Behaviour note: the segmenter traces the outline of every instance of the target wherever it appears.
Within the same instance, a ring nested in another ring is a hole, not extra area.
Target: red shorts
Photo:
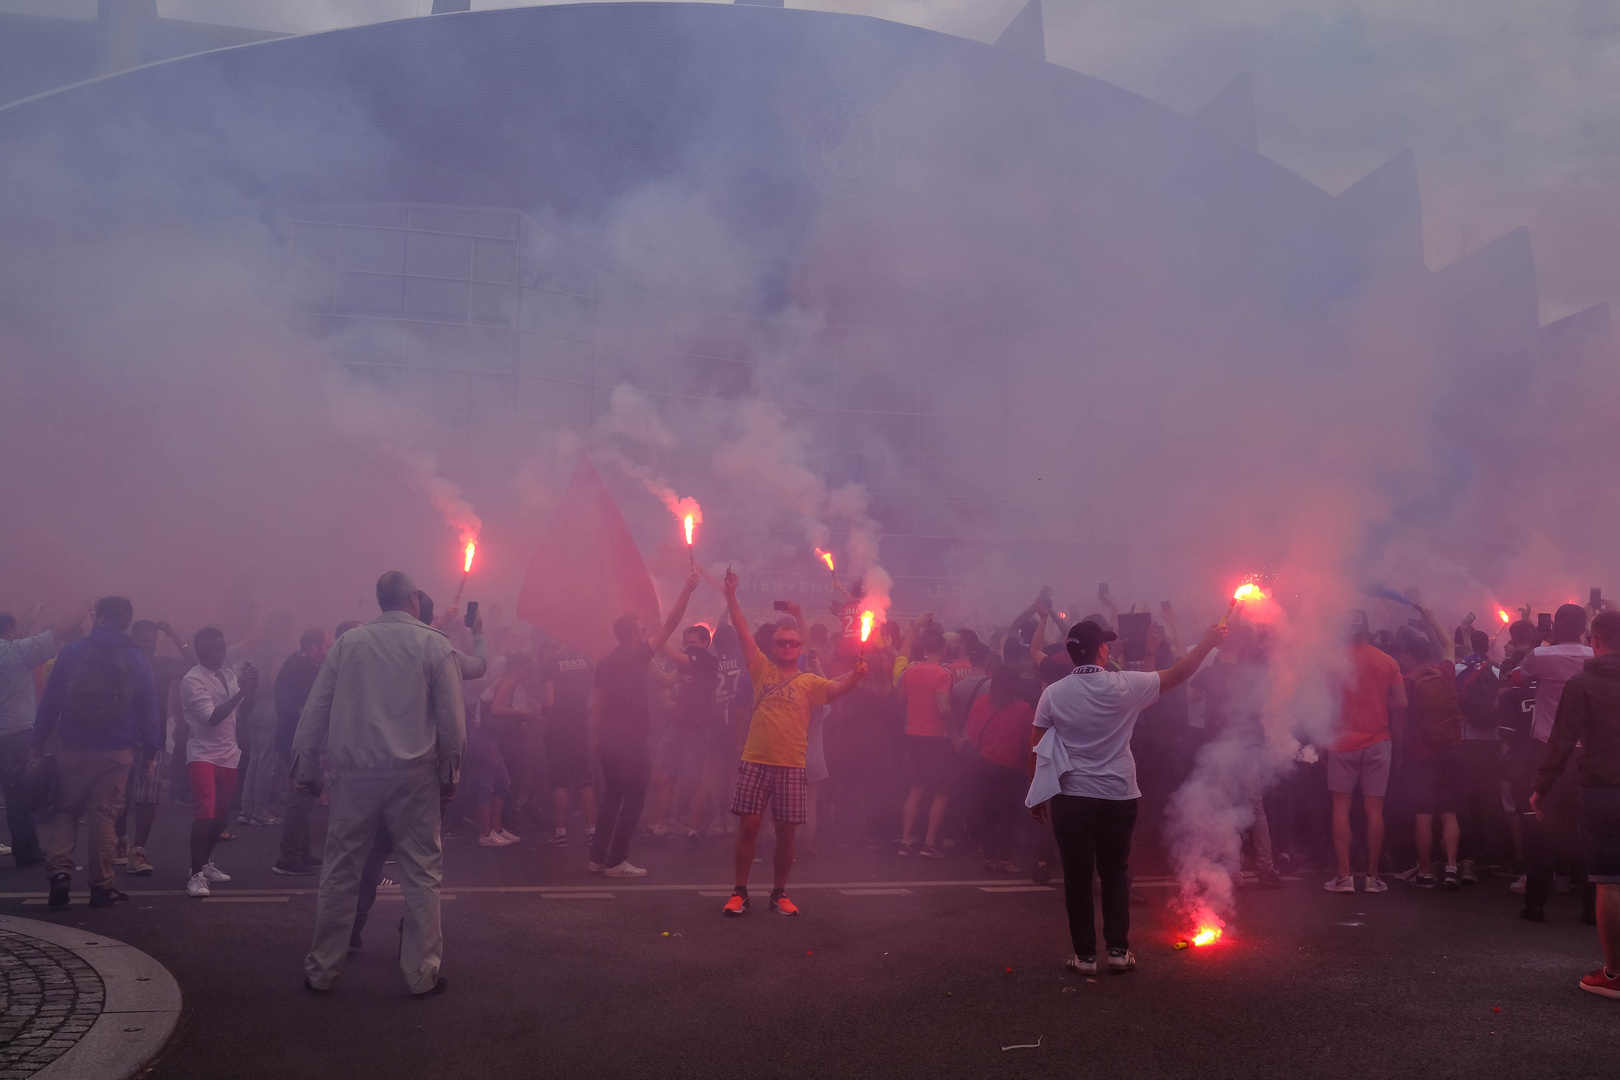
[[[226,817],[237,787],[238,769],[222,767],[208,762],[190,761],[187,768],[191,788],[194,820],[209,820]]]

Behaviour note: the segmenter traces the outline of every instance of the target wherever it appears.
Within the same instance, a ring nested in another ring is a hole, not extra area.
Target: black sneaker
[[[1460,875],[1457,867],[1453,866],[1449,866],[1444,869],[1442,877],[1442,884],[1444,889],[1448,891],[1456,891],[1460,889]]]
[[[278,860],[272,867],[272,873],[290,876],[310,876],[317,873],[317,868],[298,862],[290,862],[283,860]]]
[[[1048,884],[1051,880],[1052,875],[1050,865],[1043,861],[1038,861],[1032,873],[1032,879],[1033,883],[1040,885]]]
[[[1436,886],[1436,880],[1435,875],[1418,872],[1413,874],[1410,880],[1411,885],[1418,888],[1424,888],[1431,889]]]
[[[90,893],[89,908],[106,908],[128,903],[130,899],[128,895],[114,888],[93,888]]]
[[[1285,888],[1286,884],[1279,873],[1275,869],[1258,871],[1257,877],[1259,888],[1266,890],[1276,890]]]
[[[71,876],[65,873],[59,873],[49,878],[49,890],[48,907],[54,909],[61,909],[67,907],[69,903],[71,887]]]

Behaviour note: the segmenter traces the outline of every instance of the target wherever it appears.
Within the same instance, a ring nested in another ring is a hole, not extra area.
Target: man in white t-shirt
[[[1108,671],[1109,645],[1118,635],[1088,620],[1071,628],[1066,645],[1077,670],[1044,690],[1034,718],[1036,771],[1026,802],[1038,820],[1052,824],[1064,871],[1065,899],[1074,951],[1068,965],[1083,974],[1097,973],[1095,914],[1092,892],[1093,873],[1100,877],[1109,970],[1127,972],[1137,963],[1129,948],[1129,853],[1140,794],[1130,742],[1137,718],[1165,692],[1189,679],[1226,636],[1226,626],[1211,627],[1197,646],[1166,670],[1153,672]]]
[[[194,635],[193,643],[198,662],[180,682],[180,701],[189,730],[187,745],[188,776],[192,793],[191,874],[187,887],[188,895],[201,898],[210,895],[210,886],[231,880],[211,862],[211,854],[223,830],[236,787],[241,752],[235,735],[238,718],[251,713],[260,675],[252,663],[244,663],[240,678],[225,665],[226,645],[223,633],[215,627],[204,627]]]

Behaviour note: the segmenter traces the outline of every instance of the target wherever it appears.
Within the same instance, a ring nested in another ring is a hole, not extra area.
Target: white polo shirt
[[[1140,798],[1130,740],[1139,715],[1161,697],[1158,672],[1113,672],[1088,664],[1048,687],[1041,696],[1034,721],[1036,728],[1050,729],[1036,747],[1037,773],[1028,798],[1032,806],[1056,793],[1118,801]]]

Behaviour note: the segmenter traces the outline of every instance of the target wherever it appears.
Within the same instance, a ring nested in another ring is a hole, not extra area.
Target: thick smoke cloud
[[[950,259],[906,261],[872,237],[943,233],[954,212],[925,168],[898,165],[894,182],[910,194],[891,221],[848,216],[803,236],[807,272],[780,275],[778,237],[741,235],[701,162],[622,196],[600,220],[520,207],[626,273],[625,293],[605,305],[605,330],[625,369],[588,414],[544,424],[443,415],[434,401],[408,403],[338,369],[363,344],[350,335],[310,342],[275,303],[274,268],[238,256],[276,243],[257,221],[163,240],[139,237],[50,262],[49,274],[92,282],[99,301],[52,339],[23,321],[3,328],[20,375],[0,408],[11,443],[30,454],[5,482],[15,530],[0,558],[0,606],[64,605],[86,593],[123,592],[180,624],[283,608],[325,623],[370,612],[367,590],[381,568],[406,567],[432,592],[452,592],[467,535],[482,532],[481,595],[509,598],[581,452],[605,466],[655,578],[667,589],[686,572],[676,519],[685,498],[702,505],[704,568],[815,569],[810,549],[830,545],[885,603],[893,574],[967,582],[967,595],[912,598],[958,621],[995,624],[1049,581],[1070,613],[1088,611],[1099,578],[1127,603],[1174,599],[1195,626],[1214,621],[1235,584],[1264,569],[1286,614],[1267,691],[1263,748],[1210,746],[1171,833],[1189,902],[1225,911],[1243,812],[1233,795],[1236,766],[1257,759],[1263,779],[1280,773],[1303,739],[1325,742],[1342,614],[1368,582],[1422,583],[1427,601],[1450,614],[1533,600],[1545,609],[1609,578],[1613,558],[1599,539],[1619,524],[1598,442],[1616,407],[1613,371],[1600,360],[1550,372],[1476,373],[1445,354],[1434,298],[1400,274],[1329,277],[1303,257],[1285,295],[1268,292],[1293,249],[1275,237],[1215,266],[1190,239],[1224,195],[1181,176],[1140,194],[1011,154],[950,162],[984,208]],[[1060,10],[1048,12],[1051,57],[1186,106],[1212,91],[1240,58],[1259,73],[1262,116],[1262,145],[1315,178],[1348,182],[1410,136],[1421,145],[1431,238],[1448,236],[1458,214],[1494,236],[1505,183],[1534,199],[1602,175],[1607,163],[1559,156],[1568,146],[1522,120],[1529,105],[1492,90],[1514,143],[1463,144],[1492,114],[1456,104],[1493,71],[1462,70],[1445,58],[1503,22],[1361,12],[1332,23],[1276,5],[1226,27],[1184,22],[1171,5]],[[919,490],[918,467],[887,438],[894,394],[924,380],[954,397],[948,427],[927,433],[968,487],[987,460],[1001,518],[957,529],[955,493]],[[735,386],[721,376],[689,393],[645,389],[653,356],[703,357],[718,328],[742,325],[751,343]],[[1174,212],[1096,217],[1077,236],[1022,211],[1139,195]],[[1550,307],[1575,304],[1614,285],[1561,244],[1552,230]],[[1117,252],[1121,275],[1159,281],[1175,305],[1117,298],[1104,277],[1077,281],[1078,252]],[[960,328],[1007,311],[1012,296],[1031,329],[944,350],[915,329],[933,319]],[[893,295],[906,330],[871,344],[828,315]],[[886,91],[896,114],[952,92],[951,72],[915,70]],[[1509,145],[1540,146],[1569,181],[1513,173]],[[1430,51],[1384,57],[1389,27],[1415,25]],[[1147,135],[1104,130],[1111,154],[1150,157]],[[989,238],[1029,229],[1019,263],[998,263]],[[942,553],[899,555],[896,537],[943,535]],[[1320,142],[1308,135],[1311,103],[1339,102]],[[1544,104],[1558,95],[1533,73],[1510,85]],[[1213,40],[1231,64],[1174,64]],[[1325,59],[1311,78],[1252,61]],[[1063,129],[1043,115],[1018,137],[1053,140]],[[331,18],[366,18],[384,6],[330,4]],[[1332,81],[1365,54],[1373,82]],[[1373,121],[1346,118],[1349,96],[1377,104]],[[220,11],[194,0],[164,12],[214,18]],[[216,192],[230,176],[195,176],[198,192]],[[1463,121],[1448,145],[1437,134],[1447,114]],[[429,370],[439,359],[422,349],[404,365]],[[1603,237],[1608,211],[1592,212],[1590,236]],[[959,308],[929,307],[940,295],[964,297]],[[980,407],[1005,393],[1004,416]],[[388,134],[361,133],[388,153]]]

